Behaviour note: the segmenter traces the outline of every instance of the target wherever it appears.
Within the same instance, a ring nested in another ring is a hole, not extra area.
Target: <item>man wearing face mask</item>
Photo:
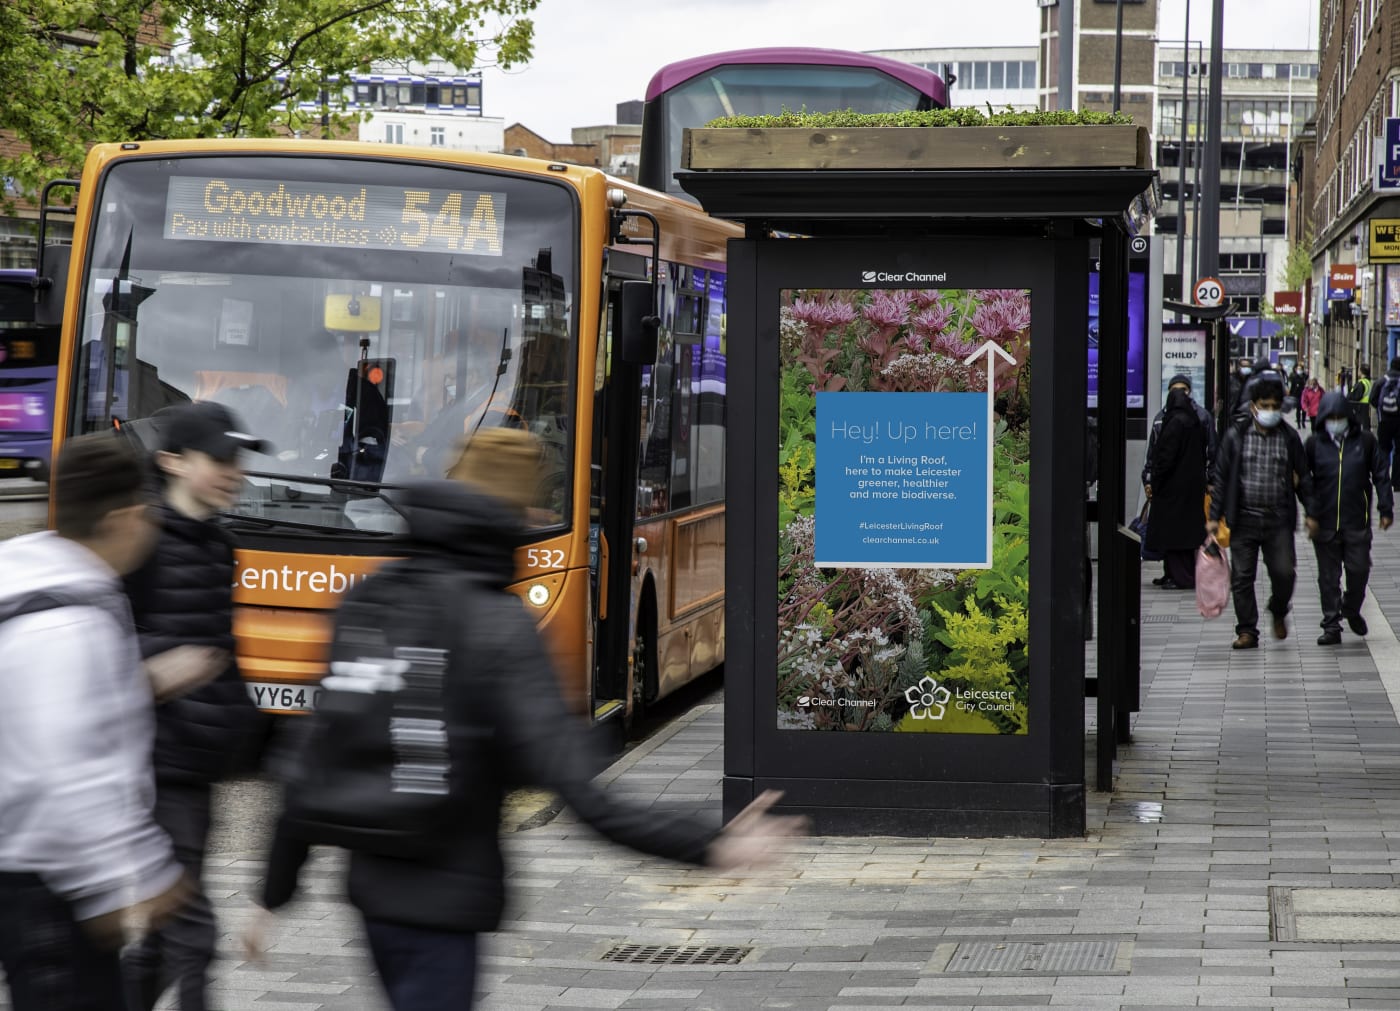
[[[1258,608],[1254,582],[1261,553],[1270,578],[1271,592],[1268,604],[1275,639],[1286,639],[1288,632],[1286,619],[1295,583],[1296,558],[1294,540],[1297,518],[1296,500],[1309,501],[1310,479],[1301,438],[1291,426],[1281,424],[1284,387],[1279,378],[1265,377],[1250,384],[1249,414],[1227,428],[1217,453],[1208,532],[1215,534],[1223,517],[1230,529],[1231,583],[1236,619],[1235,649],[1254,649],[1259,645]]]
[[[1379,528],[1386,531],[1393,523],[1393,496],[1387,460],[1380,453],[1375,435],[1356,424],[1355,413],[1344,394],[1334,391],[1324,396],[1317,416],[1324,419],[1322,429],[1310,436],[1304,448],[1311,479],[1311,493],[1305,501],[1307,534],[1312,540],[1318,564],[1318,581],[1323,617],[1318,645],[1339,645],[1343,617],[1354,634],[1364,637],[1369,629],[1360,613],[1371,566],[1371,517],[1373,503],[1379,515]],[[1340,589],[1343,570],[1346,576],[1346,593]]]

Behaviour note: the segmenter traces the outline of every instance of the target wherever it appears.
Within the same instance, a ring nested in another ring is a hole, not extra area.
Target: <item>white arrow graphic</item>
[[[965,364],[974,365],[980,357],[986,355],[987,383],[987,409],[986,432],[987,454],[987,516],[986,529],[987,533],[986,558],[988,567],[992,565],[994,512],[993,505],[994,463],[993,445],[995,394],[995,369],[997,355],[1010,365],[1016,365],[1015,358],[994,341],[989,339],[965,360]]]

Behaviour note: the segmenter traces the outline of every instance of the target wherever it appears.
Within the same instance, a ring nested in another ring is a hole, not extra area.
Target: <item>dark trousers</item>
[[[1170,550],[1163,552],[1164,568],[1164,575],[1179,587],[1192,590],[1195,586],[1195,572],[1196,552],[1195,548],[1186,550]]]
[[[371,952],[394,1011],[466,1011],[472,1007],[477,963],[478,934],[415,928],[366,919],[366,926]]]
[[[1268,609],[1273,616],[1282,617],[1288,613],[1295,583],[1296,558],[1293,529],[1284,521],[1254,521],[1241,517],[1238,525],[1230,529],[1231,588],[1237,622],[1236,634],[1249,633],[1257,637],[1259,613],[1255,589],[1258,562],[1261,554],[1270,578],[1271,590]]]
[[[174,784],[160,781],[157,786],[155,821],[171,838],[176,859],[186,869],[193,892],[187,901],[163,926],[127,949],[122,959],[129,1011],[150,1011],[167,988],[175,987],[181,1011],[205,1011],[209,964],[213,961],[218,932],[211,905],[202,888],[202,869],[210,822],[210,787],[205,784]]]
[[[1400,489],[1400,415],[1382,415],[1378,424],[1377,432],[1378,448],[1382,458],[1389,462],[1392,488]]]
[[[1363,602],[1371,565],[1371,532],[1369,528],[1363,530],[1339,530],[1327,541],[1317,540],[1313,542],[1318,565],[1318,583],[1323,616],[1321,624],[1324,630],[1340,631],[1342,618],[1358,616]],[[1346,579],[1346,589],[1344,594],[1340,585],[1344,570]]]
[[[13,1011],[124,1011],[120,965],[116,949],[105,950],[97,946],[78,924],[68,903],[48,889],[37,875],[25,873],[0,873],[0,964],[4,968]]]

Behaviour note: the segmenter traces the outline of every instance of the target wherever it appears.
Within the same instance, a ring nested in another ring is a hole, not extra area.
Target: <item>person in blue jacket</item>
[[[1371,568],[1372,510],[1379,513],[1378,525],[1383,532],[1392,525],[1394,504],[1388,465],[1372,432],[1363,429],[1345,393],[1334,391],[1324,395],[1318,413],[1319,426],[1303,446],[1311,480],[1305,507],[1305,525],[1317,557],[1323,633],[1317,641],[1320,646],[1340,644],[1343,617],[1354,634],[1366,636],[1368,625],[1360,613]],[[1345,570],[1347,588],[1343,594],[1340,580]]]

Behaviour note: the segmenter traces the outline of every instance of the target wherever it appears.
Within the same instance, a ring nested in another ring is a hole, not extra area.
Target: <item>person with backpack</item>
[[[1370,374],[1370,366],[1366,363],[1362,363],[1359,367],[1359,376],[1349,393],[1347,398],[1353,406],[1354,414],[1362,429],[1369,432],[1372,428],[1370,403],[1372,395],[1373,385]]]
[[[502,797],[508,788],[535,783],[558,792],[582,820],[611,841],[673,860],[733,869],[764,857],[774,837],[796,833],[798,822],[765,814],[778,797],[766,793],[720,833],[698,821],[627,806],[592,784],[600,765],[579,716],[569,713],[534,621],[507,586],[516,579],[514,552],[539,482],[540,446],[531,434],[517,429],[485,429],[472,438],[448,479],[410,484],[397,497],[408,524],[407,558],[391,563],[348,591],[335,617],[330,666],[298,761],[288,783],[268,862],[261,904],[270,912],[291,901],[310,844],[332,844],[349,850],[348,895],[363,917],[373,959],[395,1011],[442,1011],[472,1006],[479,934],[499,926],[505,901],[505,871],[499,840]],[[257,916],[244,939],[250,957],[262,949],[270,913]]]
[[[1400,490],[1400,357],[1394,357],[1389,364],[1389,371],[1374,391],[1372,400],[1377,416],[1376,433],[1379,453],[1388,466],[1392,490]]]
[[[1355,423],[1354,408],[1341,393],[1330,393],[1324,398],[1319,414],[1324,423],[1307,441],[1304,448],[1310,475],[1311,493],[1305,501],[1305,525],[1317,557],[1323,631],[1317,645],[1340,644],[1343,617],[1354,634],[1365,637],[1369,627],[1360,612],[1371,568],[1372,522],[1373,505],[1379,516],[1379,529],[1388,530],[1393,523],[1394,501],[1388,465],[1373,434],[1363,430]],[[1343,570],[1346,578],[1346,592],[1340,590]]]
[[[118,951],[128,919],[161,920],[184,900],[183,870],[152,813],[152,696],[181,692],[204,678],[221,659],[217,652],[191,646],[154,658],[143,667],[120,578],[143,564],[156,540],[158,519],[147,489],[144,462],[133,444],[112,434],[72,438],[59,452],[51,484],[55,530],[17,537],[0,545],[0,569],[5,579],[0,611],[0,655],[6,688],[0,712],[0,958],[14,1011],[124,1011],[124,996]]]
[[[267,443],[243,432],[241,422],[226,408],[210,401],[168,407],[152,417],[160,446],[154,461],[163,481],[160,534],[150,559],[124,579],[143,656],[153,656],[185,644],[219,649],[225,659],[217,677],[195,690],[157,705],[154,767],[157,786],[155,818],[171,838],[193,889],[189,899],[168,923],[128,948],[122,959],[130,1011],[150,1011],[167,987],[175,988],[182,1011],[204,1011],[209,968],[219,939],[212,908],[200,884],[210,824],[212,784],[252,766],[266,718],[253,706],[234,657],[233,613],[234,547],[231,535],[216,522],[216,514],[236,502],[243,482],[240,454],[265,451]]]

